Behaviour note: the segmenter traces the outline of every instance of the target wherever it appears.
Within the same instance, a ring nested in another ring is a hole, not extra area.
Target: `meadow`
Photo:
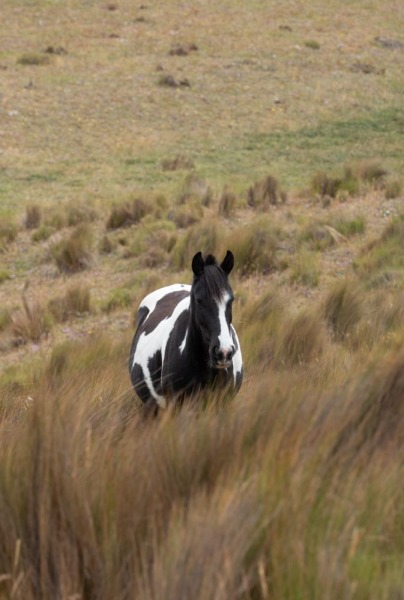
[[[82,0],[2,0],[0,49],[0,599],[268,600],[400,600],[404,598],[404,212],[403,7],[396,1],[357,0],[353,2],[198,0],[186,3]],[[245,361],[245,381],[236,399],[213,395],[177,410],[173,407],[152,422],[143,419],[140,403],[131,388],[127,365],[137,306],[146,293],[164,284],[191,281],[190,261],[197,250],[223,257],[228,248],[235,253],[235,268],[231,278],[236,297],[234,319]]]

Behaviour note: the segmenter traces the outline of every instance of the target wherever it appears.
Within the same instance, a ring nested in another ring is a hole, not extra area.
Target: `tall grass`
[[[240,399],[218,410],[212,406],[203,412],[185,407],[179,414],[166,413],[158,422],[143,422],[125,376],[127,338],[116,345],[103,336],[84,345],[68,344],[19,389],[3,383],[1,399],[0,512],[0,584],[4,598],[127,598],[164,599],[191,598],[246,599],[345,598],[376,599],[393,597],[404,585],[402,569],[403,538],[401,449],[404,427],[404,353],[396,350],[367,366],[348,381],[341,374],[333,393],[318,393],[307,370],[299,365],[288,372],[274,372],[258,386],[247,383]]]

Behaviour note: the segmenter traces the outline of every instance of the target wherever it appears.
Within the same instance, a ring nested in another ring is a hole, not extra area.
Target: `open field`
[[[402,448],[404,443],[404,48],[402,3],[394,1],[309,2],[167,1],[2,0],[0,49],[0,598],[127,599],[403,600],[404,596],[404,513]],[[235,401],[212,397],[203,408],[169,411],[156,423],[145,423],[130,385],[127,363],[136,307],[145,293],[167,283],[190,282],[190,260],[197,250],[223,255],[229,247],[237,260],[232,282],[236,295],[234,320],[242,346],[246,370],[245,384]]]

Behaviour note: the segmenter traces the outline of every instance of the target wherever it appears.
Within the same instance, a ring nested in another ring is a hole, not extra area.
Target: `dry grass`
[[[68,11],[63,3],[3,1],[1,6],[2,156],[0,171],[0,272],[8,274],[0,286],[0,597],[25,599],[194,598],[377,600],[403,597],[402,433],[403,429],[403,239],[400,179],[403,167],[400,10],[395,0],[379,3],[358,0],[346,10],[339,2],[277,3],[206,2],[182,6],[163,0],[136,5],[129,0],[110,3],[69,1]],[[144,421],[130,384],[127,361],[137,304],[145,294],[165,284],[192,281],[190,261],[197,250],[223,256],[228,247],[237,255],[232,281],[236,296],[234,320],[241,342],[246,369],[244,385],[235,401],[214,397],[150,423]],[[49,310],[28,302],[18,313],[22,290],[28,282],[38,298],[60,302],[50,332]],[[134,227],[104,230],[114,205]],[[25,207],[36,205],[42,216],[36,231],[25,230]],[[49,59],[43,66],[17,63],[25,53]],[[309,187],[314,173],[323,173],[317,191],[298,192]],[[50,247],[59,252],[61,268],[48,260]],[[24,333],[24,345],[13,333],[13,318]],[[171,86],[156,85],[160,74],[170,75]],[[220,196],[226,185],[236,199]],[[77,234],[84,222],[91,236]],[[93,262],[92,247],[101,253]]]
[[[49,333],[52,325],[52,321],[49,315],[39,302],[35,301],[28,301],[24,294],[22,300],[23,304],[23,308],[17,311],[11,315],[11,321],[10,326],[12,334],[19,343],[27,343],[28,341],[39,342],[41,338]]]
[[[71,274],[87,268],[91,261],[92,257],[91,248],[92,240],[91,233],[87,226],[79,226],[66,238],[54,243],[51,247],[51,254],[59,270],[63,273]]]

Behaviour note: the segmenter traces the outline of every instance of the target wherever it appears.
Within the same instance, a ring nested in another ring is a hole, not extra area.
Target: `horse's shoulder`
[[[186,284],[173,284],[158,289],[148,294],[141,302],[139,307],[139,311],[144,308],[147,308],[149,312],[153,311],[159,301],[171,294],[175,294],[179,292],[183,296],[189,294],[191,290],[191,286]]]

